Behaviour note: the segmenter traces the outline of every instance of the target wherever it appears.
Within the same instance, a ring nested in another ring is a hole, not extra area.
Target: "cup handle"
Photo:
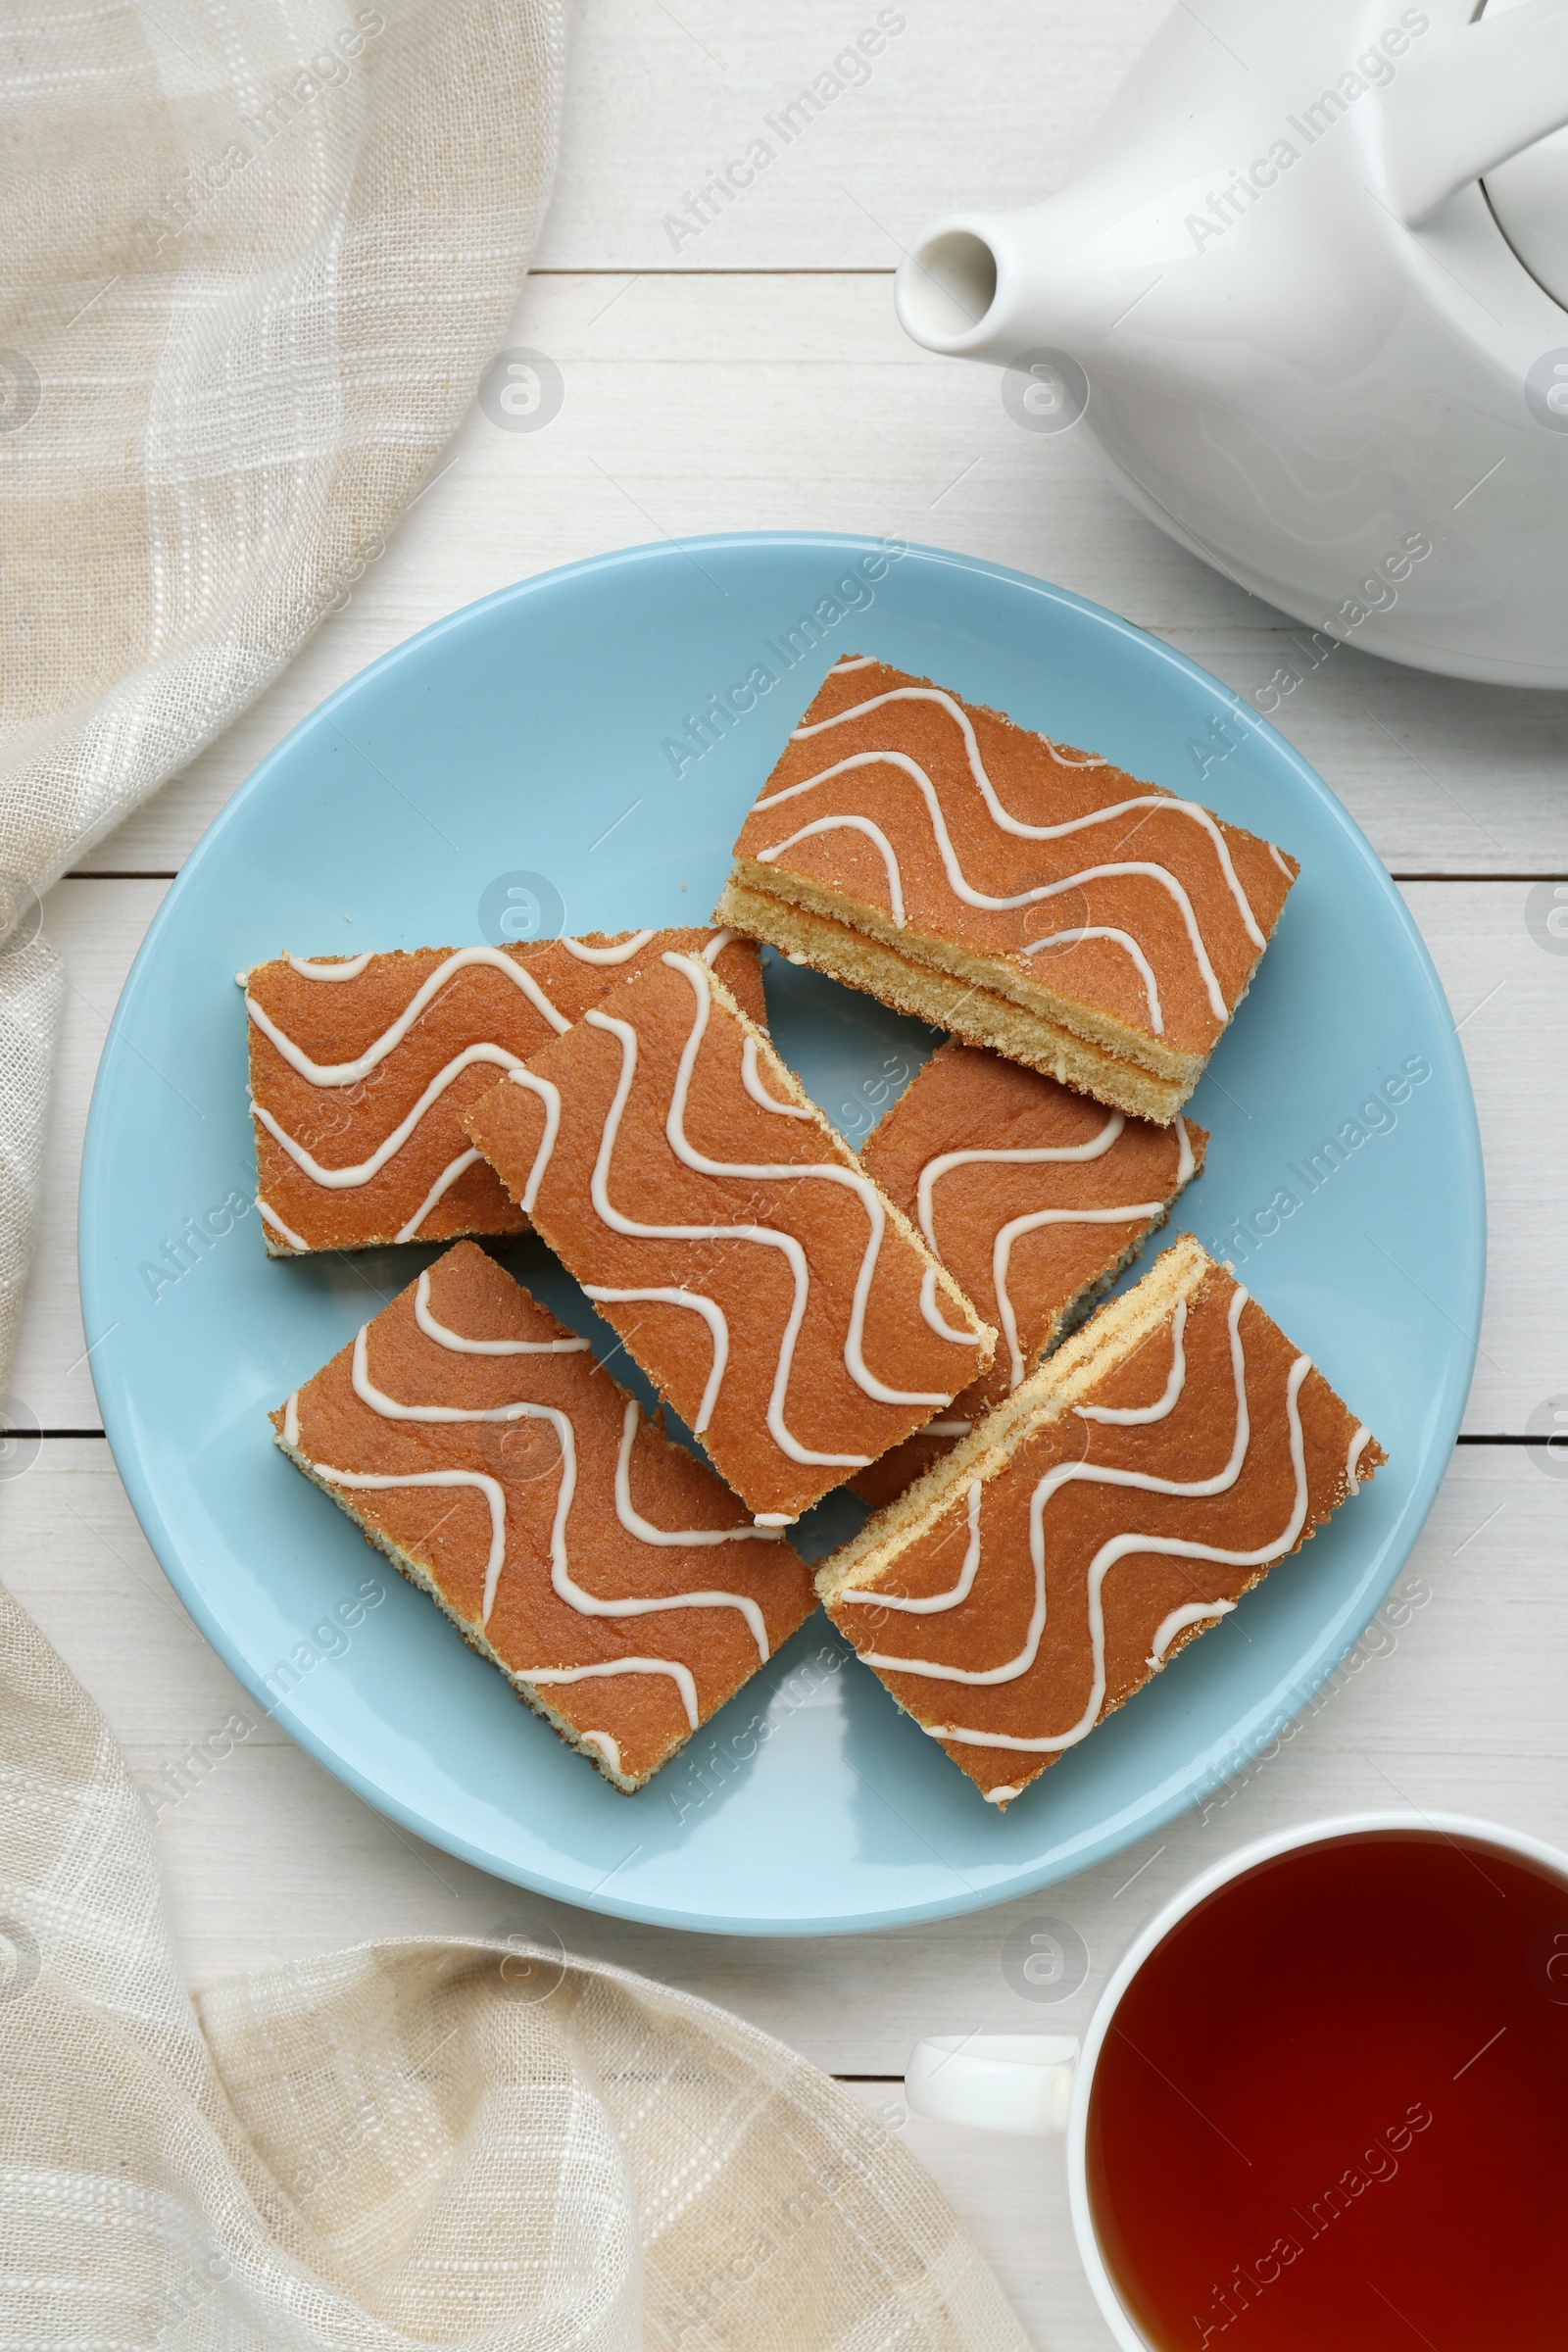
[[[1065,2132],[1079,2045],[1073,2036],[970,2034],[935,2036],[920,2040],[910,2058],[905,2080],[907,2105],[915,2113],[938,2120],[1019,2135],[1046,2136]]]

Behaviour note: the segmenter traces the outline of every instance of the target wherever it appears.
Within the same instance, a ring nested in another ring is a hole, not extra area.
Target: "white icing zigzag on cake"
[[[597,1303],[621,1303],[644,1302],[675,1305],[701,1314],[709,1327],[712,1345],[711,1366],[696,1417],[691,1424],[693,1434],[700,1437],[706,1432],[718,1396],[729,1356],[729,1327],[722,1308],[710,1298],[678,1285],[619,1288],[583,1284],[584,1294]]]
[[[1170,1645],[1177,1636],[1192,1626],[1212,1621],[1234,1611],[1237,1604],[1232,1600],[1221,1598],[1209,1601],[1198,1601],[1180,1605],[1167,1614],[1157,1629],[1146,1663],[1153,1670],[1161,1668]]]
[[[783,1421],[783,1407],[796,1340],[804,1317],[808,1282],[804,1250],[795,1237],[753,1225],[648,1225],[622,1214],[609,1198],[608,1181],[621,1118],[637,1069],[638,1034],[630,1023],[594,1009],[585,1016],[589,1024],[616,1036],[623,1055],[615,1092],[603,1131],[589,1187],[595,1212],[611,1230],[632,1239],[700,1241],[740,1240],[780,1250],[790,1267],[795,1290],[792,1308],[783,1336],[765,1421],[774,1442],[792,1460],[808,1465],[866,1467],[869,1456],[824,1454],[803,1446]],[[715,1401],[724,1371],[718,1360],[718,1332],[714,1327],[714,1366],[704,1400],[705,1425]],[[727,1362],[727,1325],[724,1355]]]
[[[1047,1621],[1044,1512],[1054,1495],[1072,1483],[1110,1485],[1162,1494],[1209,1497],[1232,1490],[1240,1477],[1250,1448],[1250,1428],[1240,1319],[1250,1294],[1239,1285],[1232,1297],[1228,1317],[1236,1408],[1234,1442],[1225,1467],[1207,1479],[1181,1481],[1086,1462],[1057,1463],[1037,1482],[1030,1501],[1030,1548],[1034,1579],[1034,1604],[1023,1646],[1015,1656],[993,1668],[970,1669],[918,1658],[862,1650],[863,1661],[880,1670],[973,1686],[995,1686],[1017,1680],[1034,1666]],[[953,1743],[1032,1753],[1059,1752],[1079,1742],[1097,1723],[1105,1693],[1105,1636],[1102,1588],[1110,1569],[1124,1556],[1150,1554],[1243,1567],[1269,1566],[1289,1552],[1305,1523],[1308,1495],[1298,1394],[1312,1361],[1299,1353],[1289,1371],[1285,1399],[1295,1485],[1294,1508],[1282,1534],[1272,1542],[1248,1552],[1132,1530],[1111,1538],[1098,1548],[1088,1570],[1088,1602],[1093,1663],[1092,1691],[1081,1718],[1065,1733],[1029,1738],[952,1725],[921,1725],[929,1737]],[[959,1590],[939,1597],[938,1606],[953,1606],[967,1593],[984,1559],[980,1546],[981,1483],[976,1479],[969,1491],[970,1543]],[[1156,1659],[1184,1625],[1226,1612],[1231,1604],[1217,1601],[1192,1605],[1162,1622],[1154,1643]],[[840,1596],[890,1607],[910,1606],[869,1590]]]
[[[1195,802],[1167,793],[1140,793],[1053,825],[1033,825],[1013,815],[1003,804],[988,774],[971,720],[957,700],[939,688],[901,685],[794,729],[792,741],[807,740],[898,703],[925,703],[940,709],[955,722],[962,738],[969,773],[997,831],[1029,841],[1057,841],[1139,811],[1174,813],[1197,825],[1208,838],[1247,939],[1259,954],[1267,942],[1234,864],[1229,845],[1211,812]],[[1229,1012],[1188,893],[1168,867],[1152,861],[1118,861],[1089,865],[1057,882],[1000,898],[978,890],[962,872],[931,776],[912,757],[894,748],[852,755],[804,780],[759,799],[756,809],[772,808],[863,766],[891,766],[901,769],[920,790],[952,891],[960,901],[984,912],[1041,904],[1093,881],[1139,875],[1165,889],[1179,908],[1211,1012],[1223,1024]],[[891,920],[902,931],[908,921],[898,856],[885,830],[864,813],[848,811],[814,820],[756,855],[758,864],[775,863],[801,842],[834,831],[858,831],[876,846],[887,874]],[[1142,944],[1124,927],[1088,923],[1052,932],[1022,947],[1024,956],[1100,938],[1120,949],[1132,961],[1143,986],[1152,1034],[1164,1035],[1164,1020],[1155,972]],[[1059,764],[1071,767],[1107,766],[1102,758],[1068,760],[1057,746],[1042,737]],[[1274,860],[1289,877],[1290,869],[1276,852]]]
[[[803,1446],[786,1424],[784,1411],[795,1348],[808,1301],[809,1272],[805,1250],[794,1235],[752,1224],[648,1225],[623,1213],[610,1199],[609,1180],[621,1121],[638,1065],[638,1034],[632,1022],[594,1007],[585,1015],[588,1024],[616,1037],[621,1049],[621,1070],[601,1136],[589,1193],[596,1213],[611,1230],[632,1239],[692,1241],[740,1240],[778,1250],[790,1266],[795,1295],[782,1336],[765,1420],[774,1442],[789,1458],[804,1465],[865,1467],[868,1456],[820,1452]],[[861,1346],[865,1312],[885,1228],[885,1212],[876,1187],[861,1172],[833,1163],[762,1163],[715,1161],[698,1151],[685,1135],[685,1107],[694,1066],[709,1021],[710,998],[697,959],[671,951],[662,960],[687,977],[695,998],[694,1021],[684,1045],[664,1125],[666,1139],[677,1159],[697,1174],[754,1182],[825,1180],[856,1193],[865,1209],[869,1227],[843,1349],[847,1372],[863,1393],[884,1404],[947,1403],[948,1393],[906,1392],[888,1387],[865,1366]],[[723,1375],[719,1347],[723,1317],[712,1301],[682,1291],[669,1300],[708,1313],[714,1338],[714,1367],[704,1396],[703,1426],[712,1411]],[[727,1328],[722,1350],[727,1359]]]
[[[842,1591],[837,1596],[840,1602],[860,1604],[920,1615],[941,1613],[962,1604],[971,1592],[981,1559],[980,1513],[983,1490],[981,1480],[971,1480],[967,1493],[968,1544],[957,1581],[946,1592],[914,1597],[890,1594],[874,1589]],[[971,1425],[963,1423],[960,1428],[965,1435]]]
[[[276,1023],[247,989],[245,1001],[250,1021],[268,1038],[292,1069],[314,1087],[329,1090],[361,1084],[393,1054],[436,997],[466,969],[494,969],[511,981],[559,1035],[571,1026],[527,968],[500,948],[478,945],[452,951],[418,985],[407,1005],[357,1057],[338,1063],[318,1063]],[[371,1182],[410,1140],[427,1112],[463,1069],[487,1061],[550,1099],[543,1084],[527,1079],[520,1058],[496,1046],[480,1043],[466,1049],[434,1075],[410,1112],[366,1159],[338,1167],[325,1166],[284,1129],[271,1110],[251,1101],[252,1114],[311,1181],[327,1190],[358,1189]],[[394,1236],[398,1244],[415,1241],[423,1222],[454,1183],[483,1156],[470,1148],[457,1154],[441,1171],[417,1208]],[[568,938],[559,944],[577,960],[598,967],[628,962],[658,935],[646,928],[603,949]],[[321,984],[358,980],[375,957],[375,950],[339,961],[287,956],[284,960],[303,978]],[[535,1171],[521,1204],[526,1214],[553,1148],[561,1111],[556,1096]],[[263,1213],[284,1241],[303,1251],[311,1247],[267,1207]],[[707,944],[702,956],[710,966],[736,934],[722,929]]]
[[[290,954],[285,959],[296,973],[310,981],[344,982],[359,978],[372,959],[377,951],[368,950],[355,956],[338,959],[318,959],[303,957]]]
[[[1115,1223],[1158,1216],[1166,1203],[1162,1200],[1086,1208],[1050,1207],[1016,1216],[998,1229],[993,1245],[993,1280],[1003,1331],[1010,1350],[1010,1388],[1017,1389],[1027,1371],[1007,1284],[1011,1252],[1015,1243],[1029,1233],[1056,1223]],[[1125,1115],[1113,1110],[1102,1128],[1086,1143],[1078,1146],[959,1150],[936,1155],[922,1167],[917,1183],[917,1217],[922,1233],[934,1252],[938,1250],[934,1228],[934,1186],[945,1175],[960,1167],[977,1164],[1023,1165],[1088,1162],[1108,1153],[1125,1129]],[[1192,1175],[1195,1162],[1185,1119],[1175,1121],[1180,1147],[1175,1184],[1178,1190]]]
[[[546,1104],[546,1129],[519,1202],[525,1217],[538,1194],[538,1178],[546,1174],[562,1119],[562,1100],[547,1077],[536,1077],[515,1059],[506,1073],[519,1087],[525,1087]],[[395,1236],[401,1242],[418,1241],[418,1230],[447,1190],[466,1170],[485,1155],[469,1147],[445,1165],[406,1225],[400,1225]]]
[[[768,1112],[800,1120],[810,1121],[811,1113],[807,1106],[777,1101],[767,1090],[758,1069],[758,1039],[748,1032],[743,1042],[742,1058],[742,1081],[748,1095],[762,1108]]]
[[[265,1223],[273,1229],[290,1248],[304,1251],[309,1250],[310,1245],[283,1221],[274,1209],[258,1193],[257,1207]]]
[[[1154,972],[1140,944],[1124,928],[1102,925],[1084,925],[1048,933],[1037,941],[1025,944],[1020,952],[1030,958],[1050,947],[1063,947],[1098,938],[1104,939],[1121,948],[1135,965],[1143,983],[1152,1033],[1157,1036],[1164,1035],[1163,1012]]]
[[[630,1467],[633,1445],[641,1419],[640,1408],[630,1396],[625,1405],[614,1491],[617,1515],[622,1526],[646,1544],[670,1547],[709,1546],[738,1541],[782,1542],[782,1527],[751,1525],[719,1530],[690,1530],[668,1531],[656,1528],[637,1511],[630,1493]],[[759,1634],[763,1663],[767,1655],[765,1630]]]
[[[629,960],[655,937],[654,929],[645,929],[633,933],[626,939],[607,948],[593,948],[579,940],[564,937],[559,944],[577,960],[599,966],[611,966]]]
[[[661,960],[683,973],[694,991],[694,1022],[682,1052],[665,1127],[667,1142],[684,1164],[698,1174],[755,1181],[820,1180],[840,1186],[858,1195],[867,1215],[869,1234],[857,1280],[844,1352],[847,1371],[864,1394],[885,1404],[943,1404],[949,1400],[946,1393],[908,1392],[886,1386],[865,1364],[862,1349],[864,1317],[886,1229],[886,1216],[877,1187],[863,1172],[835,1163],[764,1163],[717,1161],[701,1152],[686,1136],[684,1120],[691,1079],[710,1016],[710,998],[693,957],[667,952]],[[746,1037],[753,1049],[755,1069],[756,1040]]]
[[[1150,1424],[1170,1417],[1185,1391],[1186,1369],[1184,1339],[1188,1308],[1188,1300],[1184,1297],[1177,1301],[1172,1326],[1172,1364],[1165,1386],[1158,1398],[1147,1405],[1123,1407],[1074,1406],[1076,1417],[1112,1426],[1134,1426]]]
[[[1261,953],[1267,944],[1234,866],[1229,848],[1211,812],[1199,804],[1164,792],[1139,795],[1051,826],[1033,826],[1014,816],[1001,803],[983,762],[971,720],[960,705],[943,690],[922,685],[894,688],[811,724],[804,724],[794,730],[792,740],[806,739],[895,702],[927,702],[942,708],[961,729],[971,775],[997,827],[1024,840],[1055,840],[1142,808],[1179,811],[1208,834],[1230,892],[1251,944]],[[1107,765],[1102,757],[1065,760],[1057,745],[1043,737],[1058,763],[1076,768]]]
[[[394,1238],[398,1244],[413,1242],[426,1217],[460,1176],[483,1156],[475,1150],[470,1148],[458,1154],[441,1172],[415,1212],[399,1230]]]
[[[801,782],[758,800],[755,809],[768,808],[851,771],[869,766],[895,766],[910,777],[922,794],[952,892],[963,903],[982,911],[994,912],[1042,904],[1087,882],[1131,875],[1149,879],[1166,891],[1181,913],[1196,963],[1215,1018],[1223,1024],[1229,1011],[1185,886],[1165,866],[1147,860],[1108,861],[1084,867],[1059,880],[1001,897],[980,891],[963,875],[932,781],[924,768],[908,755],[893,750],[855,754]],[[801,841],[834,830],[856,829],[875,840],[883,856],[890,886],[890,911],[897,929],[906,927],[901,870],[895,849],[882,829],[862,815],[849,813],[815,819],[784,839],[755,853],[756,863],[772,864]],[[1037,941],[1028,952],[1036,953],[1065,933]],[[1141,952],[1138,960],[1144,973],[1150,969]],[[1157,996],[1152,1006],[1152,1018],[1158,1009]],[[1131,946],[1130,935],[1114,934]]]
[[[395,1050],[437,994],[462,970],[478,966],[499,971],[514,985],[559,1035],[571,1025],[554,1004],[529,971],[502,950],[487,946],[471,946],[454,951],[424,978],[402,1012],[355,1058],[331,1065],[315,1062],[271,1018],[247,990],[246,1004],[249,1017],[296,1072],[317,1088],[337,1088],[359,1083]],[[358,977],[369,956],[349,966],[314,965],[293,957],[288,958],[293,969],[314,980]]]
[[[430,1304],[430,1277],[428,1268],[420,1273],[416,1288],[414,1308],[416,1325],[425,1336],[451,1353],[494,1357],[583,1352],[591,1348],[588,1339],[576,1336],[545,1341],[473,1339],[457,1334],[437,1319]]]
[[[554,1430],[561,1452],[561,1476],[551,1534],[551,1583],[557,1595],[580,1615],[616,1618],[703,1607],[729,1607],[743,1615],[764,1664],[770,1653],[765,1618],[756,1599],[724,1591],[703,1590],[668,1596],[605,1598],[588,1592],[571,1575],[565,1533],[577,1485],[577,1449],[572,1417],[559,1408],[522,1400],[477,1409],[402,1402],[386,1395],[372,1380],[368,1364],[368,1326],[361,1326],[353,1348],[352,1384],[359,1399],[383,1419],[438,1424],[541,1420]],[[492,1526],[480,1621],[489,1625],[506,1560],[506,1493],[501,1481],[485,1472],[458,1469],[372,1475],[312,1461],[313,1475],[351,1492],[431,1487],[471,1488],[485,1494]],[[735,1541],[779,1541],[774,1531],[743,1526],[727,1530],[662,1530],[645,1520],[632,1503],[629,1481],[631,1453],[640,1421],[639,1406],[627,1398],[613,1490],[617,1517],[630,1536],[651,1546],[706,1546]],[[621,1673],[662,1673],[676,1681],[692,1730],[700,1721],[696,1687],[690,1668],[678,1660],[638,1657],[568,1668],[509,1668],[518,1679],[533,1684],[560,1684]],[[559,1353],[584,1349],[588,1343],[576,1338],[547,1342],[489,1342],[466,1339],[437,1321],[429,1304],[429,1273],[424,1273],[416,1294],[416,1318],[420,1330],[440,1347],[457,1353]],[[297,1391],[285,1404],[283,1442],[296,1451],[301,1448]]]
[[[466,1048],[433,1076],[411,1110],[365,1160],[338,1167],[326,1167],[289,1134],[267,1106],[252,1100],[251,1112],[313,1182],[328,1190],[356,1189],[369,1183],[409,1140],[430,1107],[463,1070],[479,1063],[490,1063],[514,1076],[523,1068],[520,1058],[494,1045],[478,1044]],[[437,1188],[441,1191],[457,1171],[449,1166]]]

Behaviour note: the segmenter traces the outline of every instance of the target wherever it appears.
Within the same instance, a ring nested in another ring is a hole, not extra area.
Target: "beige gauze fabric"
[[[19,1607],[0,1591],[0,2342],[33,2351],[391,2352],[431,2344],[496,2352],[1028,2352],[1027,2340],[976,2250],[915,2162],[830,2079],[737,2018],[621,1971],[541,1950],[421,1940],[367,1946],[223,1984],[191,2003],[179,1988],[164,1916],[152,1821],[99,1711]]]
[[[537,233],[553,167],[566,31],[564,0],[73,0],[8,11],[0,35],[0,1387],[31,1250],[51,1053],[64,982],[38,927],[37,899],[61,873],[234,717],[298,650],[426,478],[504,336]]]
[[[414,1941],[358,1949],[186,1997],[168,1939],[152,1823],[100,1714],[15,1603],[0,1592],[0,2344],[170,2352],[388,2352],[430,2344],[548,2352],[1024,2352],[1025,2341],[984,2265],[917,2167],[835,2084],[767,2037],[689,1997],[559,1954]],[[61,973],[38,926],[37,895],[230,719],[288,661],[428,474],[507,327],[549,183],[566,14],[552,0],[78,0],[14,17],[0,38],[0,170],[6,248],[0,315],[0,1337],[4,1365],[29,1250]]]

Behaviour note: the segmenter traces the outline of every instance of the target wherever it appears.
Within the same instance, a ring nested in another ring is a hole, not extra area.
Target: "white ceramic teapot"
[[[1179,5],[1138,64],[1060,194],[1013,215],[954,214],[926,228],[898,271],[897,304],[906,330],[933,351],[1000,363],[1013,413],[1047,430],[1083,422],[1131,501],[1186,547],[1310,626],[1382,655],[1453,675],[1537,686],[1568,686],[1568,135],[1550,136],[1568,122],[1568,0],[1209,0],[1200,12]]]

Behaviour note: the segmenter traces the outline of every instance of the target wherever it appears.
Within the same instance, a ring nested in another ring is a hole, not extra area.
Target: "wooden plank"
[[[1464,1427],[1480,1434],[1522,1433],[1533,1409],[1568,1385],[1562,1334],[1568,1326],[1568,1261],[1543,1248],[1544,1237],[1562,1229],[1568,1209],[1568,1106],[1559,1090],[1540,1085],[1539,1071],[1568,1064],[1568,957],[1545,949],[1527,919],[1531,886],[1517,883],[1444,882],[1409,886],[1406,894],[1447,989],[1476,1085],[1491,1195],[1491,1271],[1479,1364]],[[50,1139],[47,1209],[11,1386],[48,1428],[98,1428],[88,1361],[75,1290],[75,1178],[93,1072],[118,992],[165,885],[147,881],[76,879],[62,883],[47,901],[46,931],[64,955],[70,989]]]
[[[997,2134],[936,2123],[908,2112],[900,2084],[850,2083],[851,2095],[921,2164],[992,2267],[1032,2343],[1050,2352],[1105,2352],[1114,2342],[1099,2314],[1076,2253],[1067,2199],[1065,2165],[1060,2141]]]
[[[172,872],[239,781],[329,692],[423,625],[511,581],[624,544],[746,527],[895,532],[914,542],[948,544],[1068,586],[1168,639],[1265,710],[1316,764],[1396,872],[1568,874],[1568,804],[1559,785],[1568,747],[1568,696],[1519,693],[1430,678],[1345,648],[1323,659],[1275,612],[1177,548],[1108,486],[1084,437],[1023,432],[1002,407],[997,372],[921,354],[898,330],[884,277],[535,279],[513,328],[514,342],[547,351],[564,372],[564,407],[542,432],[501,430],[476,409],[459,435],[442,472],[287,673],[177,780],[82,861],[93,872]],[[1303,681],[1281,700],[1275,674],[1288,669]]]
[[[997,0],[925,0],[909,11],[867,3],[852,11],[808,0],[787,9],[751,9],[731,0],[683,0],[674,11],[643,0],[588,0],[575,26],[560,170],[538,259],[541,268],[576,270],[886,268],[924,221],[957,206],[1010,207],[1037,201],[1062,181],[1072,155],[1166,11],[1165,0],[1103,0],[1088,11],[1068,0],[1042,0],[1023,13]],[[735,158],[742,162],[735,194],[710,193],[704,214],[686,205]],[[873,54],[832,75],[833,65],[869,29]],[[955,124],[955,92],[968,93],[967,130]],[[875,28],[902,18],[905,25],[876,48]],[[832,97],[823,74],[847,85]]]
[[[1568,1139],[1559,1133],[1561,1090],[1540,1076],[1568,1066],[1568,938],[1557,942],[1545,928],[1551,885],[1437,883],[1405,886],[1404,894],[1447,992],[1474,1087],[1487,1173],[1489,1228],[1487,1294],[1476,1371],[1463,1427],[1473,1433],[1524,1432],[1554,1394],[1568,1390],[1568,1287],[1556,1239],[1568,1218]]]
[[[1559,1659],[1568,1637],[1568,1594],[1559,1569],[1568,1533],[1568,1481],[1546,1476],[1522,1446],[1461,1447],[1392,1605],[1271,1757],[1126,1855],[1045,1893],[933,1927],[847,1940],[683,1936],[544,1903],[406,1838],[341,1786],[257,1709],[184,1617],[139,1534],[103,1440],[50,1440],[26,1473],[0,1483],[0,1538],[11,1587],[101,1706],[143,1787],[163,1792],[158,1821],[184,1963],[196,1982],[377,1936],[552,1926],[570,1947],[613,1959],[735,2008],[837,2073],[898,2077],[922,2034],[973,2030],[1077,2033],[1131,1936],[1199,1869],[1250,1839],[1317,1813],[1383,1804],[1488,1814],[1560,1843],[1568,1839],[1568,1722],[1561,1705]],[[1063,1919],[1088,1947],[1084,1984],[1057,2002],[1022,1994],[1002,1950],[1017,1928]],[[218,1745],[233,1715],[255,1722],[203,1771],[191,1753]],[[1028,1801],[1050,1805],[1049,1778]]]

